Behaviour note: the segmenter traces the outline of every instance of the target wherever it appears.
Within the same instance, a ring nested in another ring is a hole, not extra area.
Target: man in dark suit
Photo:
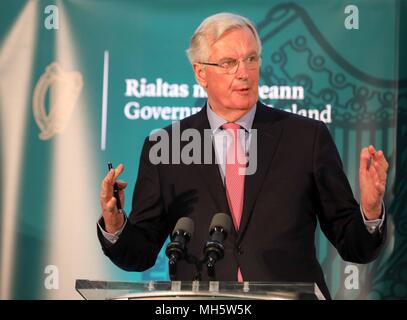
[[[109,172],[101,185],[101,203],[103,215],[98,224],[98,235],[105,254],[117,265],[125,270],[142,271],[152,267],[163,244],[179,218],[187,216],[195,222],[195,233],[188,246],[189,253],[199,257],[208,236],[208,228],[214,213],[223,212],[231,216],[234,225],[225,243],[225,255],[216,267],[218,280],[301,282],[316,282],[325,295],[329,295],[314,247],[314,234],[318,218],[323,231],[344,260],[360,263],[370,262],[377,256],[384,240],[385,226],[383,199],[388,165],[382,152],[370,146],[361,150],[360,173],[361,204],[357,204],[342,168],[341,160],[326,126],[321,122],[267,107],[258,101],[258,88],[261,44],[254,26],[245,18],[230,14],[218,14],[205,19],[195,32],[188,53],[197,81],[207,90],[208,104],[198,113],[164,129],[170,145],[188,130],[196,130],[200,137],[205,137],[205,130],[210,130],[212,141],[211,147],[215,161],[203,163],[204,154],[199,155],[196,163],[157,163],[151,159],[157,138],[146,138],[141,155],[138,176],[133,195],[132,210],[128,218],[123,211],[117,209],[113,191],[113,183],[118,182],[122,204],[126,183],[116,180],[123,170],[123,164]],[[192,280],[195,270],[193,265],[181,261],[178,265],[178,279]],[[249,149],[249,164],[235,166],[229,162],[230,151],[238,158]],[[240,171],[252,166],[255,160],[255,172]],[[169,150],[168,159],[173,159],[174,150]],[[180,149],[186,146],[187,141],[181,141]],[[200,141],[202,151],[206,142]]]

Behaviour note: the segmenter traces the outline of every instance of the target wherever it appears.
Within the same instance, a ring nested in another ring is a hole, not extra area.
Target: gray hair
[[[190,42],[190,46],[186,51],[190,63],[201,62],[207,61],[209,57],[210,47],[226,32],[232,29],[247,27],[252,31],[259,48],[258,54],[260,55],[262,48],[260,39],[256,29],[250,20],[242,16],[230,13],[219,13],[214,15],[213,15],[206,18],[195,31]]]

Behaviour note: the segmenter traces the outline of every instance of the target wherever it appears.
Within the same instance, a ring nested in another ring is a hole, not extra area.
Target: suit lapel
[[[205,182],[209,192],[216,204],[217,212],[214,212],[213,214],[221,212],[231,215],[229,207],[227,202],[226,195],[226,191],[224,186],[222,182],[222,178],[219,169],[218,164],[215,163],[211,164],[204,164],[199,166],[199,170],[202,178]]]
[[[258,102],[255,118],[253,124],[253,129],[257,129],[257,146],[251,142],[250,151],[252,155],[253,149],[257,147],[257,169],[255,174],[245,176],[245,186],[243,210],[242,217],[237,242],[240,242],[244,234],[253,211],[253,208],[257,197],[261,190],[264,180],[267,175],[269,168],[281,137],[282,131],[281,127],[276,125],[274,119],[269,115],[273,114],[267,111],[263,108],[269,108]]]

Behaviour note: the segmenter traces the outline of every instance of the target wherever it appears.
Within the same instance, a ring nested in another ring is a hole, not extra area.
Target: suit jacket
[[[240,265],[243,278],[248,281],[305,282],[316,282],[324,294],[329,297],[322,270],[317,258],[314,243],[315,231],[318,219],[322,230],[344,260],[356,263],[368,263],[376,257],[384,240],[384,232],[369,233],[363,221],[358,203],[354,198],[351,188],[343,171],[339,155],[325,123],[268,107],[258,102],[252,129],[257,129],[257,170],[255,174],[246,176],[243,213],[239,231],[232,230],[225,241],[225,256],[216,266],[217,280],[237,280],[237,269]],[[118,266],[125,270],[143,271],[153,266],[160,250],[180,217],[189,216],[195,223],[195,233],[188,246],[188,252],[198,257],[202,255],[203,247],[208,238],[208,230],[213,214],[220,212],[230,214],[223,182],[217,164],[152,164],[149,159],[149,150],[155,143],[146,138],[141,155],[138,176],[133,195],[132,209],[129,220],[115,245],[108,245],[98,229],[98,234],[105,254]],[[205,107],[200,112],[182,120],[180,124],[181,132],[189,127],[199,130],[203,137],[203,131],[210,128]],[[191,281],[195,273],[195,266],[182,261],[178,265],[178,279]],[[165,128],[172,140],[171,126]],[[203,280],[207,279],[204,271]]]

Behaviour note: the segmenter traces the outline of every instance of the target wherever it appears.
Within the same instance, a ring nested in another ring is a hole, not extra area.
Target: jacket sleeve
[[[111,260],[115,264],[122,269],[130,271],[142,271],[146,270],[154,265],[158,255],[170,231],[170,226],[167,222],[161,195],[161,188],[158,169],[158,166],[151,163],[149,159],[150,141],[146,137],[141,154],[138,175],[133,194],[132,205],[132,209],[126,224],[116,243],[112,245],[108,245],[102,234],[98,229],[98,236],[104,252]]]
[[[320,121],[315,132],[314,148],[313,153],[313,174],[317,192],[316,209],[320,224],[322,230],[329,240],[336,248],[343,259],[350,262],[359,263],[368,263],[376,258],[384,242],[386,226],[385,221],[381,229],[377,228],[375,232],[369,233],[366,226],[363,221],[359,205],[355,199],[351,188],[343,169],[340,157],[334,142],[325,124]]]

